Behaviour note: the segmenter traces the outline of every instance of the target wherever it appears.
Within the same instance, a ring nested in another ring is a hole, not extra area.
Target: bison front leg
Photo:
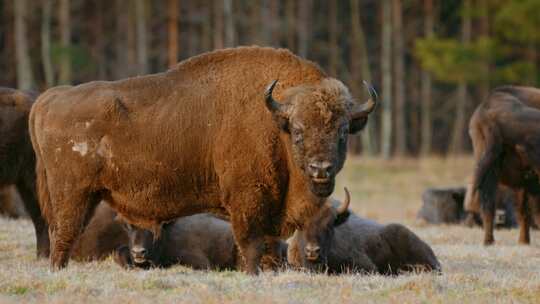
[[[519,238],[518,243],[527,245],[530,244],[530,218],[528,204],[528,195],[524,189],[521,189],[516,192],[517,217],[520,228]]]
[[[240,213],[241,214],[233,214],[231,218],[233,233],[241,255],[243,258],[244,271],[249,274],[254,275],[258,274],[259,270],[259,266],[264,252],[265,239],[263,234],[249,221],[254,219],[252,218],[247,218],[244,214]]]

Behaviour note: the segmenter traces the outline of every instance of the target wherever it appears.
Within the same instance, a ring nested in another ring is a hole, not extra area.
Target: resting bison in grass
[[[290,235],[321,207],[333,190],[335,177],[344,164],[348,134],[357,132],[364,127],[376,104],[374,98],[362,104],[354,100],[343,83],[326,75],[318,66],[287,51],[268,48],[245,47],[217,51],[197,56],[182,62],[167,72],[112,82],[93,82],[77,86],[62,86],[51,89],[41,95],[33,107],[30,117],[31,137],[37,157],[38,185],[42,209],[51,227],[51,268],[56,269],[67,266],[71,247],[98,202],[103,198],[130,223],[149,230],[179,217],[206,212],[230,216],[235,240],[246,263],[246,272],[255,274],[268,240]]]
[[[193,267],[195,269],[236,269],[240,261],[237,248],[235,244],[230,223],[209,214],[198,214],[181,218],[164,225],[160,231],[152,231],[137,227],[124,222],[124,226],[129,238],[129,244],[119,249],[115,257],[116,262],[124,267],[138,267],[142,268],[157,267],[167,267],[177,264]]]
[[[470,187],[467,188],[463,187],[451,188],[431,188],[426,190],[422,196],[423,203],[418,213],[417,218],[421,219],[431,224],[448,224],[465,222],[464,224],[471,227],[477,225],[483,225],[478,212],[466,207],[469,203],[470,199]],[[515,217],[513,192],[505,189],[499,189],[496,198],[496,210],[495,225],[500,228],[510,228],[518,226]]]
[[[75,242],[71,256],[76,260],[81,261],[103,260],[115,252],[117,248],[128,245],[128,235],[120,222],[116,220],[117,215],[115,211],[111,208],[105,202],[101,202],[96,209],[92,218],[89,222],[85,230],[81,235],[79,239]]]
[[[12,89],[0,87],[0,187],[5,187],[9,185],[15,185],[21,197],[26,210],[30,217],[34,225],[36,236],[37,257],[47,257],[49,254],[49,238],[47,225],[41,214],[35,189],[35,158],[28,130],[28,118],[35,96],[24,92]]]
[[[457,223],[461,221],[464,215],[463,205],[466,192],[466,188],[462,187],[456,188],[431,188],[426,190],[422,195],[422,199],[423,203],[418,213],[417,217],[424,220],[429,223],[437,224],[446,223]]]
[[[540,168],[540,90],[534,88],[505,86],[495,89],[486,101],[479,105],[470,120],[469,131],[473,144],[476,163],[471,200],[479,200],[484,225],[484,245],[494,244],[493,230],[495,211],[495,198],[497,190],[499,184],[505,185],[514,190],[516,194],[516,206],[518,222],[520,227],[519,243],[530,244],[530,221],[528,195],[540,195],[540,185],[538,179],[538,175]]]
[[[331,273],[352,272],[361,272],[387,274],[399,274],[400,272],[413,270],[440,271],[441,267],[431,248],[411,231],[405,227],[399,224],[382,225],[351,213],[347,210],[350,198],[347,191],[347,198],[341,205],[333,200],[327,205],[305,225],[304,230],[297,230],[294,235],[288,242],[288,261],[291,265],[317,271],[327,271]]]

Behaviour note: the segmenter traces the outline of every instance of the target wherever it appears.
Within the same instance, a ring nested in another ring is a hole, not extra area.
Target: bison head
[[[327,197],[334,191],[335,177],[343,166],[346,156],[348,134],[353,134],[361,130],[365,126],[369,114],[376,108],[376,91],[365,81],[370,97],[366,103],[360,104],[354,102],[346,86],[338,80],[331,78],[325,78],[319,84],[294,87],[284,92],[285,99],[280,103],[273,98],[273,90],[277,83],[277,80],[270,84],[265,93],[266,106],[281,129],[290,135],[292,158],[307,179],[311,191],[318,197]]]
[[[305,266],[311,269],[318,269],[325,266],[328,260],[328,256],[334,236],[334,231],[336,227],[346,222],[350,214],[348,210],[350,202],[350,194],[345,187],[346,198],[337,208],[329,204],[325,205],[311,218],[305,223],[303,230],[297,232],[297,235],[301,242],[303,249],[300,253],[304,255]]]
[[[127,233],[129,242],[128,246],[130,258],[135,266],[145,268],[152,267],[158,264],[158,262],[162,254],[162,245],[163,241],[160,239],[161,231],[164,228],[160,225],[156,225],[156,227],[153,231],[135,226],[120,218],[117,220],[119,220]]]

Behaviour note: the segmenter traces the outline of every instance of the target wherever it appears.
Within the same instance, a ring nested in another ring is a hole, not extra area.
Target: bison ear
[[[278,80],[274,80],[267,88],[264,94],[266,108],[271,112],[274,119],[280,128],[281,129],[286,132],[289,132],[289,116],[288,118],[289,105],[281,103],[277,101],[273,98],[273,90],[277,84]]]
[[[341,225],[347,221],[350,215],[350,211],[348,209],[347,211],[337,214],[336,219],[334,222],[334,227],[340,226]]]
[[[351,118],[349,132],[353,134],[363,129],[367,123],[369,114],[373,112],[377,105],[377,100],[378,96],[374,88],[368,82],[364,81],[364,85],[365,85],[368,91],[370,97],[365,103],[361,104],[357,104],[355,103],[351,112]]]

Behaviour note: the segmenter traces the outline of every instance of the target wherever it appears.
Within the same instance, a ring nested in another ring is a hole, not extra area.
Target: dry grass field
[[[517,246],[517,230],[495,231],[497,245],[487,248],[481,246],[482,230],[453,226],[426,226],[415,221],[415,214],[420,205],[420,196],[425,187],[463,185],[472,167],[472,162],[469,158],[457,159],[399,160],[389,161],[360,159],[349,159],[338,180],[337,197],[343,196],[342,186],[347,185],[353,196],[352,209],[362,215],[384,222],[395,221],[405,223],[433,247],[443,266],[443,275],[411,274],[394,277],[355,275],[329,276],[290,271],[279,273],[265,273],[257,277],[251,277],[235,272],[217,272],[195,271],[181,266],[165,270],[122,270],[109,259],[98,263],[71,263],[67,270],[54,273],[49,272],[47,261],[36,261],[34,257],[34,238],[31,223],[26,220],[0,220],[0,302],[12,303],[31,302],[82,303],[87,302],[158,303],[162,302],[209,303],[372,303],[540,303],[540,232],[532,232],[533,246]]]

